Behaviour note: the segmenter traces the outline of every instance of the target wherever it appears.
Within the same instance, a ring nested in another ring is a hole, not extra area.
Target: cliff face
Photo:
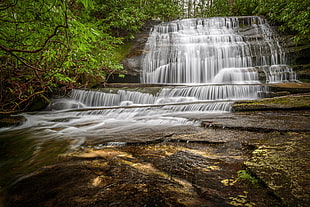
[[[288,35],[282,35],[281,37],[282,39],[281,44],[285,50],[287,57],[288,63],[293,69],[296,73],[297,74],[297,78],[302,82],[310,82],[310,43],[308,42],[301,42],[297,45],[294,43]]]
[[[129,52],[126,57],[122,62],[123,65],[126,71],[126,74],[124,78],[120,78],[116,76],[110,79],[109,82],[112,83],[139,83],[140,81],[140,74],[141,66],[145,45],[148,39],[149,35],[150,32],[154,25],[161,23],[161,21],[155,20],[153,21],[146,22],[140,33],[136,34],[134,39],[132,40],[132,44],[130,49]]]

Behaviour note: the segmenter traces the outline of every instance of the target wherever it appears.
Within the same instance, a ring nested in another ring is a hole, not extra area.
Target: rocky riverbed
[[[310,177],[309,168],[310,128],[309,95],[304,93],[249,102],[241,102],[234,104],[235,112],[218,116],[200,117],[201,126],[185,128],[176,128],[155,133],[146,132],[138,135],[130,134],[113,142],[101,144],[95,139],[87,142],[80,148],[59,156],[58,161],[51,165],[41,168],[30,174],[25,175],[9,188],[7,195],[7,206],[156,206],[306,206],[310,201]],[[296,103],[295,107],[288,107],[288,101],[290,106]],[[134,139],[135,135],[140,138]]]

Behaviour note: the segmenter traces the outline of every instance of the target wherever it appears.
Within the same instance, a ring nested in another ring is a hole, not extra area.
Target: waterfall
[[[154,27],[151,33],[146,46],[146,52],[143,63],[143,69],[141,72],[141,83],[180,84],[233,83],[256,83],[265,82],[270,83],[292,81],[296,81],[296,76],[292,69],[286,66],[285,53],[280,45],[276,35],[265,20],[257,16],[251,17],[224,17],[189,19],[178,20],[161,24]],[[265,80],[259,80],[257,73],[261,71],[265,73]]]
[[[39,139],[63,139],[76,140],[74,146],[78,146],[86,140],[96,139],[102,141],[115,141],[122,136],[126,141],[129,135],[144,134],[161,133],[165,130],[177,132],[187,126],[199,126],[200,120],[210,116],[216,116],[231,112],[231,105],[237,100],[248,100],[261,98],[269,89],[261,83],[271,83],[295,81],[297,77],[290,67],[285,64],[285,54],[279,43],[277,37],[265,20],[259,17],[220,17],[222,18],[188,19],[178,20],[160,24],[154,27],[150,34],[144,50],[143,63],[141,73],[141,83],[148,84],[153,83],[149,87],[131,88],[107,88],[92,90],[73,89],[69,97],[54,99],[46,111],[24,114],[26,122],[16,128],[20,131],[24,130]]]
[[[260,98],[260,92],[266,91],[266,87],[258,85],[203,85],[201,86],[190,86],[168,87],[163,87],[154,95],[149,93],[145,93],[134,91],[118,90],[112,94],[101,91],[83,90],[74,89],[71,94],[71,99],[76,100],[79,104],[80,107],[116,106],[137,105],[159,105],[169,103],[191,102],[200,101],[208,101],[231,100],[236,100],[255,99]]]
[[[150,109],[155,110],[157,114],[164,114],[174,112],[208,112],[215,111],[220,112],[229,111],[232,102],[238,100],[258,99],[269,90],[260,83],[271,83],[296,81],[296,74],[285,64],[286,60],[285,53],[280,45],[276,35],[265,20],[257,16],[249,17],[226,17],[183,19],[156,25],[151,32],[146,44],[141,73],[141,82],[147,84],[167,84],[167,86],[159,88],[156,93],[145,91],[141,92],[132,90],[114,89],[109,91],[73,90],[70,98],[77,101],[77,106],[88,107],[102,107],[109,107],[119,107],[112,110],[128,112],[132,109],[134,114],[154,114]],[[91,113],[109,114],[109,112],[97,110]]]

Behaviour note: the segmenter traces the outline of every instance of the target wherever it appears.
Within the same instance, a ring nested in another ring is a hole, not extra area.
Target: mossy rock
[[[38,111],[42,110],[46,108],[50,102],[50,101],[45,95],[41,94],[40,94],[36,96],[35,96],[29,105],[26,110],[29,111]]]
[[[291,95],[278,97],[261,99],[259,100],[241,101],[237,101],[232,107],[233,111],[247,111],[268,110],[284,110],[282,109],[289,110],[306,110],[310,109],[310,93],[306,93],[308,94]]]
[[[289,92],[291,94],[305,93],[309,93],[310,91],[310,83],[278,83],[276,84],[267,84],[267,85],[269,88],[270,92]]]
[[[309,133],[303,133],[289,132],[285,134],[285,138],[280,136],[278,138],[266,140],[264,144],[257,149],[253,151],[252,156],[249,160],[244,163],[247,169],[260,179],[281,201],[282,199],[283,206],[308,206],[310,199],[309,194],[309,175],[307,171],[309,164],[309,143],[308,139]]]

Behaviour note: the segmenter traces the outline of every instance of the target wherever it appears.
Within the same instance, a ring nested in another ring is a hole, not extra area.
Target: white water
[[[159,83],[163,84],[172,83],[186,84],[227,83],[260,83],[257,73],[261,71],[265,73],[266,81],[270,83],[292,81],[296,81],[296,75],[289,67],[285,66],[285,54],[279,43],[275,33],[271,29],[267,22],[259,17],[228,17],[226,18],[186,19],[173,21],[155,26],[149,37],[146,48],[147,52],[144,59],[141,75],[141,82],[146,83]]]
[[[0,129],[4,133],[15,131],[29,134],[33,137],[44,140],[57,139],[71,140],[74,147],[81,145],[85,140],[100,139],[104,143],[118,140],[118,137],[128,134],[150,134],[179,126],[198,126],[199,122],[192,119],[194,117],[198,118],[230,112],[232,103],[237,100],[259,99],[269,90],[260,84],[263,82],[270,83],[295,81],[296,77],[294,72],[285,63],[285,54],[269,25],[259,17],[228,17],[226,18],[190,19],[173,21],[155,26],[146,45],[141,78],[141,83],[154,83],[167,84],[167,87],[130,90],[119,89],[101,90],[73,90],[69,98],[53,100],[47,111],[23,114],[27,120],[21,125],[13,128]]]

